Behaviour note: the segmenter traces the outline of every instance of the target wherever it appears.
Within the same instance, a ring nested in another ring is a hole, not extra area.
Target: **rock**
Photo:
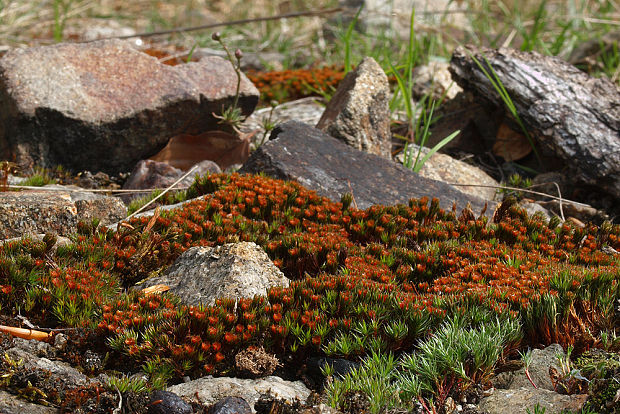
[[[501,185],[485,172],[479,168],[462,161],[457,160],[445,154],[435,152],[423,165],[419,173],[423,177],[451,184],[462,184],[455,187],[461,192],[484,199],[491,200],[495,199],[497,188],[492,187]],[[410,149],[413,163],[420,147],[414,144],[410,144],[408,148]],[[430,151],[427,147],[423,147],[420,156],[420,160]],[[404,153],[397,154],[397,160],[402,163],[404,159]],[[475,185],[485,185],[490,187],[479,187]]]
[[[286,58],[289,66],[299,67],[293,64],[289,60],[290,56],[288,52],[286,56],[277,52],[271,52],[262,50],[259,52],[244,51],[243,58],[241,61],[241,68],[244,72],[249,70],[262,71],[266,70],[275,71],[279,71],[284,70],[283,62]],[[193,58],[200,59],[206,56],[218,56],[226,59],[227,55],[226,51],[219,49],[214,49],[206,47],[198,48],[194,51]]]
[[[317,124],[317,128],[342,141],[354,148],[391,159],[392,141],[390,127],[390,111],[389,107],[390,91],[387,77],[381,68],[373,58],[367,57],[358,65],[354,71],[348,73],[340,83],[337,90],[325,109],[321,118]]]
[[[375,204],[390,205],[400,203],[407,204],[410,198],[437,197],[442,208],[451,209],[454,202],[460,208],[465,208],[469,202],[474,212],[479,213],[488,202],[486,214],[491,215],[496,204],[476,197],[467,195],[444,183],[422,177],[398,164],[373,154],[368,154],[350,147],[322,132],[305,124],[293,121],[282,124],[275,128],[268,142],[259,147],[241,169],[240,172],[251,173],[263,172],[276,178],[288,180],[296,180],[304,186],[334,201],[340,201],[342,194],[352,192],[358,208],[363,209]]]
[[[190,404],[189,404],[176,394],[172,392],[163,390],[156,390],[151,394],[147,410],[148,414],[191,414],[194,412]]]
[[[84,27],[83,32],[79,36],[85,41],[92,41],[104,38],[119,36],[130,36],[136,34],[136,31],[132,28],[122,25],[117,21],[110,19],[100,19],[96,21],[91,21],[88,25]]]
[[[184,205],[195,201],[204,197],[205,196],[200,196],[200,197],[187,200],[177,203],[169,205],[164,205],[158,206],[161,211],[166,211],[173,210],[180,207]],[[133,217],[137,218],[142,217],[152,217],[155,211],[155,209],[144,211],[133,216]],[[118,225],[125,220],[119,221],[106,226],[109,229],[116,231],[118,230]]]
[[[573,218],[585,222],[594,222],[601,223],[605,220],[609,220],[609,216],[604,211],[600,211],[586,204],[581,203],[563,202],[562,204],[562,208],[565,218]],[[547,209],[559,215],[560,215],[560,200],[555,200],[543,201],[539,201],[538,204]]]
[[[620,108],[617,104],[620,99],[620,88],[605,78],[593,78],[569,64],[557,58],[503,48],[498,50],[469,46],[459,47],[453,53],[450,70],[454,78],[463,89],[473,91],[484,100],[497,107],[504,108],[504,104],[489,80],[473,58],[485,65],[490,64],[512,101],[525,126],[542,151],[563,160],[573,183],[591,186],[620,199]]]
[[[130,174],[128,179],[123,186],[123,189],[146,189],[165,188],[173,183],[179,177],[183,174],[182,170],[174,167],[164,162],[160,162],[152,160],[141,160],[136,165]]]
[[[269,107],[259,109],[250,115],[244,122],[241,130],[247,133],[252,131],[256,131],[250,148],[255,149],[267,141],[270,131],[265,131],[264,126],[266,122],[276,125],[288,121],[297,121],[312,125],[316,125],[324,112],[325,106],[322,98],[316,97],[307,97],[295,101],[291,101],[280,104],[273,108]]]
[[[529,214],[527,215],[532,216],[537,213],[542,214],[546,222],[548,222],[552,215],[546,208],[542,207],[539,203],[525,200],[523,200],[518,204]]]
[[[60,389],[73,388],[85,386],[92,382],[88,377],[66,363],[61,361],[56,361],[43,357],[39,357],[25,350],[18,347],[14,347],[6,351],[6,355],[14,361],[22,361],[19,367],[19,372],[26,376],[24,381],[30,381],[34,387],[38,386],[37,382],[63,384],[57,387]]]
[[[45,342],[36,340],[29,340],[21,338],[15,337],[14,336],[13,341],[14,347],[29,353],[37,357],[41,357],[52,358],[56,356],[56,350],[49,344]]]
[[[482,399],[478,406],[478,410],[491,414],[525,414],[529,411],[533,414],[536,404],[545,409],[545,414],[558,414],[567,410],[579,413],[588,396],[583,394],[571,395],[561,395],[555,392],[544,389],[535,389],[531,386],[528,388],[522,388],[505,390],[501,389],[497,389],[489,396]]]
[[[0,239],[19,237],[25,234],[47,233],[51,232],[61,235],[67,235],[75,232],[78,221],[83,220],[89,221],[98,217],[103,225],[112,223],[126,217],[126,208],[118,198],[80,191],[69,191],[78,187],[51,186],[47,188],[65,189],[68,191],[46,191],[46,187],[42,187],[41,191],[13,192],[0,192]]]
[[[184,173],[183,171],[168,164],[168,163],[151,160],[142,160],[137,163],[123,187],[123,189],[144,189],[167,188],[180,178]],[[176,187],[189,187],[194,181],[196,175],[204,175],[208,173],[220,173],[221,169],[213,161],[205,160],[196,165],[195,171],[177,184]],[[126,202],[144,195],[144,193],[137,193],[124,195],[120,197]]]
[[[77,182],[80,188],[98,189],[103,187],[112,188],[119,188],[119,185],[115,181],[123,174],[119,174],[119,177],[115,177],[116,179],[112,179],[109,175],[100,171],[94,174],[89,171],[85,171],[78,173]]]
[[[455,98],[458,93],[462,92],[462,88],[453,80],[449,70],[449,63],[441,61],[432,61],[427,64],[415,67],[413,75],[414,83],[412,91],[415,98],[420,99],[427,95],[437,101],[444,99],[450,100]]]
[[[553,391],[555,391],[549,375],[549,367],[559,369],[557,355],[565,356],[562,346],[558,344],[553,344],[543,349],[533,349],[531,362],[528,370],[531,378],[538,388]],[[503,383],[503,387],[512,390],[522,388],[533,388],[525,373],[525,367],[521,367],[518,371],[510,372],[505,372],[498,375]]]
[[[54,414],[58,412],[58,410],[52,407],[47,407],[31,403],[21,399],[14,395],[0,389],[0,413],[7,414]]]
[[[201,60],[173,67],[161,63],[156,59],[133,49],[128,42],[107,40],[88,43],[63,44],[10,50],[0,60],[0,132],[0,158],[13,159],[22,167],[30,168],[35,165],[49,167],[61,164],[67,169],[76,171],[87,170],[111,173],[128,171],[140,160],[155,154],[164,147],[171,136],[181,133],[196,134],[217,128],[219,120],[212,115],[221,113],[223,106],[232,104],[236,89],[237,77],[229,62],[217,57],[208,57]],[[245,115],[251,113],[258,100],[258,90],[243,75],[241,84],[239,105]]]
[[[239,397],[227,397],[217,402],[217,403],[212,406],[210,413],[213,414],[251,414],[252,410],[249,404],[243,398]]]
[[[460,3],[449,0],[436,0],[432,1],[424,0],[342,0],[338,3],[343,7],[345,16],[351,19],[363,3],[364,7],[359,17],[358,25],[364,32],[375,35],[381,33],[404,40],[408,38],[410,30],[410,19],[411,11],[415,9],[415,23],[421,25],[440,25],[444,28],[448,27],[459,30],[464,30],[469,26],[467,17]]]
[[[213,305],[216,299],[221,297],[238,298],[266,294],[266,290],[273,286],[288,286],[289,281],[283,274],[271,261],[265,252],[257,244],[250,242],[242,242],[213,247],[193,247],[184,252],[162,275],[147,279],[140,287],[143,288],[159,284],[169,285],[171,292],[180,297],[185,304],[190,305],[206,304]]]
[[[20,177],[9,174],[7,178],[7,184],[10,185],[19,185],[23,182],[27,180],[27,177]]]
[[[307,373],[312,377],[318,377],[323,378],[322,368],[326,365],[330,365],[333,371],[333,376],[337,378],[344,378],[345,375],[351,371],[358,368],[360,364],[356,362],[341,358],[319,357],[310,357],[307,362]]]
[[[271,376],[259,379],[243,379],[227,377],[220,377],[216,378],[209,376],[188,382],[176,385],[170,387],[167,389],[190,401],[197,402],[204,404],[213,404],[226,397],[240,397],[246,400],[252,408],[262,393],[273,395],[291,402],[296,400],[305,401],[310,394],[310,390],[304,386],[302,382],[298,381],[293,382],[284,380],[275,376]]]
[[[20,239],[25,238],[29,238],[35,241],[39,241],[40,242],[44,241],[45,234],[41,233],[37,234],[25,234],[21,236],[17,237],[9,238],[2,240],[0,240],[0,245],[10,242],[22,240]],[[60,236],[56,236],[56,240],[50,252],[51,252],[53,255],[58,247],[64,247],[72,243],[69,238]],[[62,333],[60,337],[64,336]],[[55,336],[58,337],[59,335]]]
[[[319,404],[310,408],[307,408],[301,411],[301,414],[340,414],[342,413],[338,410],[327,405],[323,404]]]

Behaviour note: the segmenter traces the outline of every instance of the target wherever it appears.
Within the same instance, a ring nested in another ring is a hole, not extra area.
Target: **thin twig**
[[[45,191],[73,192],[85,193],[92,192],[119,193],[135,193],[150,192],[158,190],[165,190],[166,188],[137,189],[85,189],[81,188],[77,189],[73,188],[60,188],[52,187],[32,186],[10,185],[5,186],[10,189],[42,190]],[[184,190],[190,187],[179,187],[175,189]]]
[[[184,179],[192,173],[198,166],[199,165],[194,165],[190,170],[178,179],[160,194],[147,203],[127,217],[126,220],[127,220],[146,209],[146,208],[173,188],[173,187]]]
[[[584,207],[589,207],[589,205],[582,203],[562,198],[560,193],[560,197],[555,196],[541,192],[534,191],[521,188],[497,185],[468,184],[452,183],[446,183],[453,186],[479,187],[484,188],[489,188],[502,189],[516,191],[525,192],[533,194],[539,195],[553,199],[562,201],[570,203],[576,205]]]
[[[174,28],[172,29],[149,32],[138,33],[130,35],[116,36],[112,36],[79,42],[76,43],[88,43],[101,40],[118,39],[126,39],[138,37],[149,37],[168,34],[179,33],[209,29],[218,27],[244,24],[256,22],[260,22],[292,18],[312,16],[317,16],[326,14],[330,14],[342,11],[342,8],[338,7],[336,8],[317,10],[313,10],[289,13],[272,16],[237,20],[225,22],[200,25],[196,26]]]

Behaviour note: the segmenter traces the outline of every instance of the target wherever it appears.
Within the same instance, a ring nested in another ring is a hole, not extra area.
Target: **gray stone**
[[[195,201],[204,197],[205,196],[200,196],[200,197],[187,200],[177,203],[169,205],[165,205],[159,206],[160,211],[168,211],[173,210],[179,208],[184,205]],[[154,213],[154,209],[150,210],[144,211],[133,216],[133,217],[137,218],[142,217],[152,217]],[[109,229],[116,231],[118,230],[118,225],[125,220],[121,220],[106,226]]]
[[[425,178],[398,164],[373,154],[369,154],[352,148],[316,129],[302,123],[292,121],[277,126],[272,133],[269,141],[258,148],[239,172],[252,173],[263,172],[276,178],[287,180],[296,180],[305,187],[316,191],[319,195],[327,197],[334,201],[340,201],[342,194],[352,192],[358,208],[363,209],[375,204],[389,205],[401,203],[406,205],[410,198],[437,197],[443,209],[451,209],[454,202],[460,208],[465,208],[469,203],[476,215],[488,204],[486,214],[491,216],[496,204],[464,193],[445,183]]]
[[[417,99],[421,99],[424,95],[429,95],[437,101],[444,99],[450,100],[455,98],[458,93],[462,92],[462,88],[453,80],[449,70],[449,63],[441,61],[432,61],[425,65],[417,66],[414,70],[413,79],[414,77],[413,96]]]
[[[340,83],[337,90],[325,109],[321,118],[317,124],[317,128],[342,141],[354,148],[391,159],[391,153],[392,143],[390,127],[390,111],[389,107],[390,93],[388,79],[382,69],[373,58],[367,57],[358,65],[354,71],[348,73]]]
[[[342,412],[336,409],[322,403],[314,406],[310,408],[307,408],[301,411],[301,414],[341,414]]]
[[[85,375],[65,362],[52,360],[44,357],[39,357],[18,347],[14,347],[7,350],[6,353],[13,361],[22,361],[20,369],[49,372],[49,380],[63,384],[63,387],[72,388],[81,387],[90,384],[91,380]]]
[[[230,62],[217,57],[207,57],[202,60],[172,67],[132,48],[129,43],[115,39],[81,44],[63,44],[10,50],[0,60],[0,158],[13,159],[21,166],[27,169],[37,165],[47,167],[61,164],[68,169],[77,171],[86,170],[114,173],[128,171],[140,160],[155,154],[166,145],[169,138],[179,133],[197,134],[220,127],[214,113],[221,113],[223,107],[232,104],[236,89],[237,77]],[[239,105],[245,115],[251,113],[258,100],[258,91],[246,77],[242,76]]]
[[[245,50],[241,62],[241,68],[243,71],[252,70],[260,71],[271,70],[279,71],[284,69],[283,63],[285,59],[289,62],[291,57],[288,52],[286,57],[281,53],[262,50],[258,52],[253,52]],[[198,48],[194,51],[193,57],[197,59],[207,56],[218,56],[226,59],[227,55],[226,51],[219,49],[214,49],[206,47]]]
[[[189,414],[193,413],[193,407],[176,394],[172,392],[163,390],[156,390],[151,395],[147,410],[148,414]]]
[[[589,205],[581,203],[562,202],[560,211],[560,200],[555,200],[541,201],[538,202],[541,206],[559,215],[563,212],[565,218],[572,217],[584,222],[601,222],[610,218],[604,211],[596,209]]]
[[[534,214],[538,213],[542,214],[547,223],[549,221],[552,215],[547,209],[543,207],[537,202],[522,201],[518,204],[527,212],[529,216],[533,216]]]
[[[45,236],[42,232],[37,234],[25,234],[21,236],[17,237],[8,238],[0,241],[0,245],[6,243],[20,240],[24,238],[29,238],[36,241],[43,241]],[[57,248],[61,246],[64,247],[72,243],[69,238],[61,236],[56,236],[56,241],[54,245],[51,250],[51,253],[54,254]],[[63,334],[58,334],[55,338],[62,337],[67,337]]]
[[[143,189],[166,188],[170,186],[181,177],[185,173],[180,169],[176,168],[164,162],[160,162],[152,160],[141,160],[135,166],[128,179],[123,186],[123,189]],[[196,175],[204,175],[207,173],[221,173],[220,167],[211,160],[205,160],[196,165],[194,172],[178,183],[175,188],[189,187],[194,181]],[[124,194],[120,197],[126,202],[144,195],[146,193],[136,193],[132,194]]]
[[[203,404],[213,404],[226,397],[240,397],[244,399],[253,407],[255,403],[259,398],[261,394],[269,394],[290,402],[297,400],[304,402],[310,394],[310,390],[300,381],[293,382],[284,380],[279,377],[271,376],[259,379],[243,379],[227,377],[223,377],[215,378],[211,376],[196,379],[196,380],[168,387],[168,390],[173,392],[189,401],[201,402]]]
[[[251,148],[255,149],[263,143],[267,141],[270,131],[265,131],[264,125],[267,120],[275,125],[289,121],[297,121],[312,125],[316,125],[320,120],[325,108],[322,97],[307,97],[294,101],[287,102],[277,105],[272,111],[272,107],[262,108],[257,110],[245,120],[242,126],[242,131],[247,133],[256,131],[251,143]]]
[[[251,414],[252,410],[249,404],[243,398],[239,397],[227,397],[215,403],[211,409],[211,414]]]
[[[525,414],[528,412],[534,412],[534,408],[536,404],[545,409],[545,414],[558,414],[566,410],[573,412],[579,412],[587,398],[587,395],[580,394],[574,395],[562,395],[555,392],[544,389],[535,389],[531,386],[528,388],[522,388],[505,390],[501,389],[496,389],[490,396],[483,398],[478,405],[478,409],[489,414]]]
[[[562,346],[558,344],[553,344],[543,349],[532,349],[531,362],[528,371],[533,382],[540,389],[555,391],[549,373],[550,367],[560,370],[558,363],[558,355],[565,356]],[[509,389],[528,388],[534,388],[525,373],[525,366],[517,371],[511,372],[507,372],[499,374],[508,378],[502,378],[505,388]]]
[[[36,340],[29,340],[21,338],[15,337],[14,336],[13,341],[14,347],[18,348],[22,350],[38,357],[54,357],[57,351],[48,343]]]
[[[147,279],[140,287],[142,288],[160,284],[170,286],[170,291],[180,297],[185,304],[192,305],[197,305],[201,303],[211,305],[215,303],[216,298],[225,297],[231,298],[252,297],[256,295],[266,295],[266,290],[274,286],[288,286],[289,281],[283,274],[271,261],[265,252],[257,244],[250,242],[242,242],[213,247],[193,247],[184,252],[164,274]]]
[[[31,403],[21,399],[14,395],[0,389],[0,413],[7,414],[53,414],[58,412],[58,410],[52,407],[47,407]]]
[[[469,27],[468,18],[461,3],[450,0],[340,0],[340,4],[344,9],[344,13],[349,16],[354,15],[362,3],[364,7],[359,17],[359,25],[362,30],[370,34],[384,33],[389,36],[403,40],[408,39],[410,28],[410,14],[415,8],[415,24],[423,26],[431,25],[435,26],[440,25],[443,30],[450,28],[458,30],[465,30]]]
[[[58,189],[66,191],[46,191],[46,187],[42,187],[41,191],[13,192],[0,192],[0,239],[19,237],[25,234],[32,234],[52,232],[61,235],[67,235],[74,232],[79,220],[91,221],[94,217],[100,219],[102,225],[109,224],[126,217],[126,207],[118,198],[80,191],[71,191],[79,188],[77,187],[52,186],[48,189]]]
[[[448,155],[436,152],[423,165],[419,173],[423,177],[444,182],[450,184],[456,184],[458,190],[467,194],[489,200],[494,200],[497,190],[499,183],[481,169],[465,162],[454,159]],[[409,155],[414,162],[420,147],[414,144],[408,146]],[[431,150],[425,147],[421,151],[419,161]],[[396,157],[398,161],[402,163],[404,159],[404,153],[400,152]]]

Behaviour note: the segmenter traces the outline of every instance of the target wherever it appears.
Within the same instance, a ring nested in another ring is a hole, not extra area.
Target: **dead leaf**
[[[493,154],[501,157],[508,162],[520,160],[532,152],[532,148],[529,142],[525,136],[519,132],[515,131],[505,122],[503,122],[498,129],[495,142],[492,149]]]
[[[250,139],[256,132],[240,135],[230,133],[222,131],[215,130],[196,135],[182,134],[171,138],[167,145],[157,154],[149,159],[162,162],[165,162],[175,167],[183,170],[187,170],[197,163],[206,160],[211,160],[218,164],[222,170],[234,164],[243,164],[249,157]]]

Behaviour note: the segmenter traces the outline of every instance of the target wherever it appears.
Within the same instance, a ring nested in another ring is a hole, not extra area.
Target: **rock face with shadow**
[[[157,59],[132,48],[129,44],[115,39],[81,44],[65,44],[10,50],[0,60],[0,158],[14,160],[23,168],[30,168],[36,165],[50,167],[59,164],[72,171],[88,170],[115,173],[131,170],[137,161],[152,156],[164,147],[171,137],[182,133],[198,134],[221,127],[213,114],[220,114],[225,106],[233,104],[237,82],[237,76],[230,62],[218,57],[206,57],[199,61],[173,67],[162,64]],[[258,101],[258,91],[246,77],[242,76],[239,105],[244,115],[251,114]]]

